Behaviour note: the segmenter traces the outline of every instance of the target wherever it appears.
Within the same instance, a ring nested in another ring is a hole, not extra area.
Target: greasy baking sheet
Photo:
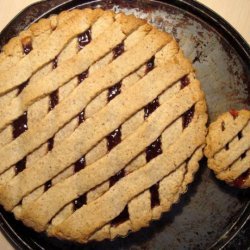
[[[202,84],[208,104],[210,121],[214,120],[217,115],[231,108],[250,108],[250,49],[244,41],[232,28],[216,15],[200,5],[190,0],[186,1],[169,0],[164,2],[133,0],[111,1],[93,1],[89,2],[77,0],[52,0],[38,3],[30,7],[14,19],[0,35],[0,47],[16,34],[42,15],[47,16],[53,13],[58,13],[62,10],[85,6],[100,7],[134,14],[139,17],[144,18],[158,27],[172,34],[177,39],[185,54],[193,63],[197,71],[197,75]],[[38,234],[24,227],[21,223],[14,220],[13,216],[1,210],[1,227],[17,246],[33,249],[117,249],[204,249],[212,246],[216,248],[225,245],[242,226],[249,216],[249,191],[242,191],[229,187],[223,183],[216,180],[214,176],[206,167],[206,161],[202,159],[200,169],[196,176],[194,183],[190,186],[188,192],[183,196],[178,204],[174,205],[171,211],[163,216],[160,221],[153,222],[151,227],[142,230],[123,239],[117,239],[113,242],[93,243],[83,247],[78,245],[49,238],[42,234]]]

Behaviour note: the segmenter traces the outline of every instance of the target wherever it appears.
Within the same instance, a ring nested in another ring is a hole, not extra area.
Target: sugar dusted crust
[[[250,182],[249,172],[250,168],[250,111],[245,110],[235,111],[237,110],[232,110],[219,116],[216,121],[209,125],[209,132],[206,141],[207,141],[207,145],[205,149],[205,154],[208,159],[208,165],[215,173],[217,178],[226,182],[231,185],[241,188],[250,188]]]
[[[188,184],[192,182],[202,156],[205,143],[207,116],[205,98],[191,64],[184,56],[175,40],[168,34],[158,30],[144,21],[122,13],[118,14],[109,11],[85,9],[62,12],[61,14],[39,21],[7,44],[0,55],[0,159],[0,202],[7,211],[12,211],[18,219],[38,232],[47,231],[48,235],[83,243],[93,240],[113,239],[118,236],[124,236],[149,225],[151,221],[159,219],[162,213],[170,210],[172,205],[179,200],[180,195],[186,192]],[[15,124],[22,125],[16,129]],[[9,74],[10,70],[16,74]]]

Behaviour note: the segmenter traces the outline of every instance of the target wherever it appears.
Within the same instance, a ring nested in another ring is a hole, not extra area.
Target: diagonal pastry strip
[[[150,187],[159,181],[173,171],[185,161],[199,146],[203,144],[206,132],[205,125],[207,119],[198,119],[190,124],[190,125],[170,148],[163,154],[154,159],[143,167],[123,178],[107,192],[102,196],[88,205],[86,205],[79,209],[72,215],[59,225],[50,229],[50,235],[65,239],[73,239],[79,242],[86,242],[90,235],[96,231],[99,228],[113,219],[121,213],[128,202],[134,197]],[[189,147],[183,148],[183,145],[189,140]]]
[[[30,205],[24,212],[22,218],[26,223],[28,225],[33,227],[38,231],[43,230],[51,219],[60,209],[79,195],[84,193],[103,182],[118,172],[135,157],[141,152],[160,135],[165,128],[187,110],[203,96],[196,93],[199,88],[199,84],[196,81],[195,83],[184,89],[174,96],[168,101],[160,106],[136,131],[126,138],[111,151],[98,161],[79,172],[65,181],[56,185],[49,190],[39,199]],[[53,204],[51,202],[53,198]]]
[[[11,75],[9,71],[0,71],[0,95],[1,95],[21,84],[29,79],[32,74],[45,64],[54,59],[72,38],[86,30],[97,20],[97,18],[101,16],[103,12],[101,9],[92,10],[90,9],[85,9],[84,11],[80,11],[76,12],[74,16],[67,20],[66,25],[61,26],[52,33],[49,39],[40,45],[37,49],[33,50],[19,62],[11,68],[11,72],[15,72]]]
[[[151,101],[169,86],[188,73],[191,69],[185,63],[186,62],[183,58],[186,68],[184,68],[177,64],[168,63],[165,67],[159,67],[153,70],[131,87],[124,91],[101,110],[92,117],[88,119],[77,128],[72,135],[62,142],[44,157],[37,162],[33,168],[26,169],[9,182],[4,188],[8,188],[8,194],[0,196],[1,202],[7,210],[12,209],[21,199],[25,195],[52,178],[77,160],[94,146],[105,136],[118,127],[128,118]],[[2,152],[6,159],[4,161],[5,165],[9,157],[12,157],[15,150],[19,153],[21,148],[24,152],[24,147],[29,147],[30,143],[36,142],[40,134],[35,130],[35,138],[31,137],[27,140],[27,144],[16,146],[16,148],[6,150],[6,152],[1,151],[0,156]],[[42,126],[50,125],[50,127],[54,124],[41,121]],[[134,97],[137,92],[142,93],[135,99]],[[25,181],[31,178],[32,182]],[[47,128],[44,133],[49,133]],[[13,142],[15,143],[22,135]],[[154,82],[154,86],[152,89],[152,82]],[[62,110],[65,112],[65,106]],[[70,105],[70,110],[73,108]],[[86,86],[85,84],[80,86]],[[3,194],[6,192],[0,192]]]
[[[80,84],[71,94],[56,106],[45,118],[38,122],[31,128],[9,144],[0,150],[0,158],[5,160],[0,162],[0,174],[4,171],[52,137],[57,131],[73,118],[81,112],[92,99],[96,97],[99,93],[118,82],[136,69],[137,69],[148,60],[160,49],[172,39],[170,36],[154,29],[149,33],[141,43],[137,44],[119,57],[111,63],[97,71],[91,76],[84,81],[84,84]],[[180,66],[181,76],[188,73],[190,69],[181,69]],[[143,49],[147,46],[147,50]],[[126,62],[130,61],[129,64]]]
[[[56,90],[70,80],[75,76],[80,74],[85,71],[93,64],[114,48],[115,46],[123,41],[126,35],[138,28],[139,25],[143,24],[142,20],[137,21],[132,15],[129,19],[126,15],[127,21],[125,24],[122,22],[124,15],[120,15],[121,17],[112,25],[77,54],[63,63],[49,74],[42,78],[29,84],[20,95],[13,99],[8,109],[4,108],[0,114],[2,118],[0,122],[0,130],[4,128],[14,120],[24,113],[29,106],[39,99]],[[124,25],[129,25],[130,29],[124,26]]]
[[[227,169],[218,173],[217,176],[219,179],[224,180],[228,182],[232,182],[234,181],[236,176],[238,177],[249,169],[250,169],[250,149],[244,158],[239,160],[235,163],[234,163]]]
[[[250,149],[250,143],[249,136],[247,137],[248,136],[244,137],[236,144],[232,145],[230,149],[226,151],[222,151],[216,154],[213,158],[209,159],[209,164],[212,166],[214,166],[215,172],[218,173],[219,171],[223,171],[225,170],[242,155],[242,152],[244,152]]]

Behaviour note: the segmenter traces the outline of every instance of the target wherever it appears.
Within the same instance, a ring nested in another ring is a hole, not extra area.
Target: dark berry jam
[[[25,44],[23,44],[23,50],[24,54],[28,55],[32,50],[33,48],[32,49],[32,44],[33,43],[29,42]]]
[[[235,120],[238,116],[238,111],[234,109],[232,109],[229,111],[230,113],[233,117]]]
[[[84,156],[82,157],[77,161],[75,162],[74,167],[74,171],[77,172],[83,169],[86,165],[85,157]]]
[[[151,187],[150,186],[151,200],[151,208],[155,207],[156,206],[160,205],[159,193],[158,188],[159,190],[159,183],[156,184]]]
[[[54,145],[54,137],[50,138],[47,142],[47,146],[49,152],[50,151],[53,149]]]
[[[185,112],[182,116],[183,125],[183,129],[187,128],[190,122],[192,121],[194,114],[195,109],[193,105],[190,109]]]
[[[154,63],[155,57],[154,56],[146,63],[146,67],[145,74],[146,74],[151,71],[154,67]]]
[[[144,107],[144,118],[146,118],[156,110],[159,106],[159,101],[157,97],[156,99],[155,99]]]
[[[247,179],[248,179],[250,172],[250,170],[247,170],[247,171],[240,175],[238,178],[234,180],[233,185],[238,188],[241,188],[244,184]]]
[[[121,129],[120,127],[116,129],[106,137],[107,139],[107,145],[108,151],[112,150],[113,148],[121,142]]]
[[[78,82],[79,84],[84,81],[84,78],[85,80],[88,76],[88,72],[89,73],[87,69],[86,71],[85,71],[82,73],[78,75]]]
[[[244,159],[246,157],[246,153],[248,152],[243,152],[245,153],[241,154],[240,158],[241,156],[241,159]]]
[[[114,98],[121,93],[121,82],[118,82],[118,83],[114,85],[108,89],[108,97],[107,95],[108,102],[112,100]]]
[[[121,43],[117,45],[113,50],[113,59],[115,59],[121,55],[123,52],[124,54],[124,43]]]
[[[83,110],[78,116],[78,124],[81,124],[85,119],[85,110]]]
[[[182,89],[190,84],[190,80],[189,80],[188,76],[184,76],[181,80],[181,89]]]
[[[110,188],[112,186],[117,182],[123,177],[125,176],[125,172],[123,168],[122,171],[121,169],[118,173],[111,177],[109,181],[110,181]]]
[[[15,168],[15,173],[17,174],[21,172],[25,169],[26,165],[26,157],[23,158],[23,159],[16,163]]]
[[[12,125],[13,129],[13,137],[14,139],[18,137],[28,129],[27,118],[27,112],[24,112],[23,115],[22,115],[14,121],[13,121]]]
[[[154,158],[161,154],[162,154],[161,141],[161,137],[158,137],[153,143],[146,148],[146,161],[148,162],[152,160]]]
[[[76,210],[82,207],[82,206],[86,204],[87,198],[85,193],[84,195],[82,195],[78,198],[73,201],[74,206],[74,210]]]
[[[237,135],[239,140],[243,137],[242,132],[241,130]]]
[[[52,183],[52,181],[50,180],[46,182],[44,186],[44,192],[46,192],[50,187],[51,189]]]
[[[79,49],[81,49],[85,47],[85,46],[91,42],[91,30],[89,29],[87,30],[81,34],[79,36],[78,34],[78,39]]]
[[[25,82],[20,85],[19,84],[18,91],[17,95],[19,95],[24,89],[28,84],[29,80]]]
[[[59,102],[58,90],[53,91],[50,95],[49,107],[49,111],[50,111],[55,108],[55,107]]]
[[[54,57],[56,58],[52,61],[52,70],[56,69],[58,65],[58,57]]]

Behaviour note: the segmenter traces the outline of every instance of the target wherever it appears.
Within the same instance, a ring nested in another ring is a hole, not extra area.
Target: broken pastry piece
[[[205,149],[205,154],[208,159],[208,167],[213,170],[217,178],[224,181],[230,185],[239,188],[250,188],[250,111],[244,110],[236,111],[238,110],[230,110],[230,111],[219,116],[216,121],[210,124],[208,134],[206,139],[207,145]]]

